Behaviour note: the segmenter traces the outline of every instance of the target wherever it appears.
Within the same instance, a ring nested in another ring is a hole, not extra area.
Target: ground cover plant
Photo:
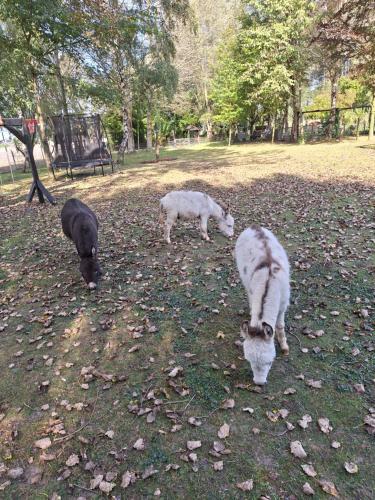
[[[362,141],[302,146],[260,144],[243,146],[202,145],[173,153],[177,161],[146,165],[136,161],[104,177],[78,174],[73,182],[60,175],[57,182],[42,179],[58,200],[58,206],[24,205],[28,180],[2,186],[0,213],[1,246],[0,305],[0,497],[4,498],[179,498],[301,498],[314,492],[316,498],[374,498],[374,473],[374,344],[371,317],[373,313],[373,210],[375,151]],[[158,199],[171,189],[200,189],[230,204],[235,221],[235,237],[253,221],[272,229],[289,254],[292,273],[292,299],[286,322],[290,354],[287,359],[278,352],[265,389],[254,387],[247,362],[243,359],[239,333],[240,325],[248,316],[247,300],[233,261],[234,240],[224,239],[211,220],[209,227],[211,242],[202,241],[193,222],[179,223],[173,231],[171,246],[165,245],[158,223]],[[59,213],[64,202],[74,195],[94,209],[99,219],[99,259],[104,269],[100,287],[95,293],[88,292],[80,276],[75,248],[60,232]]]

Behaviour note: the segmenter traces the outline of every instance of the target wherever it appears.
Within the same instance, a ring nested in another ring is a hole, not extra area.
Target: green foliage
[[[304,76],[307,51],[303,42],[306,37],[311,18],[312,4],[311,0],[253,0],[244,2],[244,14],[242,20],[242,26],[238,35],[238,52],[242,67],[242,74],[241,81],[245,91],[248,104],[254,104],[261,107],[264,112],[273,114],[283,106],[297,80]]]
[[[231,127],[241,119],[244,115],[244,101],[241,92],[240,77],[241,79],[241,70],[240,65],[235,56],[236,47],[233,38],[231,40],[220,47],[218,58],[218,63],[212,84],[212,88],[210,96],[214,104],[213,118],[215,122]]]
[[[120,111],[116,109],[106,113],[103,117],[103,122],[106,129],[109,135],[111,141],[114,146],[117,147],[120,145],[123,137],[122,122],[122,117]]]

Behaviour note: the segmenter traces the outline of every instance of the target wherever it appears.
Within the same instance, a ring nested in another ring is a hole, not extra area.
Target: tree
[[[231,35],[231,39],[220,47],[216,72],[212,81],[210,97],[213,102],[213,118],[215,122],[226,125],[229,131],[228,138],[228,145],[231,145],[233,128],[241,119],[245,117],[245,105],[243,97],[241,93],[239,81],[241,76],[240,66],[235,56],[235,41]]]
[[[294,140],[297,135],[301,88],[306,75],[306,60],[308,56],[307,43],[313,3],[309,0],[251,0],[243,2],[244,8],[238,38],[238,50],[242,63],[243,73],[241,79],[244,87],[248,105],[261,108],[263,115],[270,115],[276,124],[277,113],[281,111],[285,114],[285,105],[292,96],[292,101],[294,120]]]
[[[5,70],[5,74],[11,75],[13,82],[18,82],[15,88],[27,87],[27,97],[32,99],[36,116],[38,120],[42,146],[48,167],[51,168],[51,155],[46,134],[45,114],[43,108],[42,95],[43,79],[47,73],[55,64],[55,56],[57,51],[73,51],[83,42],[82,27],[77,20],[75,11],[70,3],[57,0],[0,0],[1,41],[2,45],[2,54],[5,54],[10,67]],[[19,104],[24,108],[26,100]],[[2,64],[4,68],[4,60]]]
[[[238,16],[240,0],[207,0],[203,2],[196,0],[191,0],[192,16],[192,22],[188,24],[178,23],[176,30],[176,55],[174,61],[178,74],[178,88],[171,109],[181,117],[187,113],[199,117],[206,129],[208,140],[212,139],[212,111],[209,96],[211,89],[211,84],[214,74],[217,60],[218,48],[226,31],[233,28],[238,22]]]
[[[359,0],[321,0],[321,5],[324,9],[317,26],[317,34],[315,38],[316,43],[323,45],[325,58],[328,54],[332,63],[338,60],[352,61],[352,73],[356,73],[362,80],[372,93],[369,129],[369,139],[373,139],[375,115],[375,66],[374,62],[375,54],[375,0],[369,0],[365,2]]]
[[[136,2],[122,2],[115,0],[106,3],[93,0],[85,0],[85,13],[91,24],[91,38],[92,46],[90,57],[92,62],[90,70],[91,81],[94,85],[106,90],[107,94],[109,89],[116,100],[116,104],[121,107],[123,118],[123,137],[119,152],[134,151],[134,141],[132,121],[132,114],[140,75],[144,61],[154,60],[154,55],[158,53],[158,59],[168,63],[174,52],[173,38],[172,33],[177,19],[185,19],[189,10],[187,0],[182,0],[178,2],[151,0],[140,0]]]

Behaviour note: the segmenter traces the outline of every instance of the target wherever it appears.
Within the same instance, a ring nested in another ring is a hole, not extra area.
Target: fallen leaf
[[[322,490],[332,496],[337,497],[339,496],[339,494],[334,484],[334,483],[331,482],[327,480],[320,480],[322,481],[318,481],[319,485],[321,486]]]
[[[312,421],[312,417],[310,415],[306,414],[298,422],[301,428],[306,429],[308,426]]]
[[[289,410],[283,408],[279,410],[278,413],[281,417],[283,419],[285,419],[289,414]]]
[[[228,437],[230,432],[230,426],[226,423],[224,423],[220,428],[217,434],[220,439],[224,439]]]
[[[350,474],[354,474],[358,473],[359,469],[358,470],[358,465],[352,462],[345,462],[344,465],[345,470]]]
[[[114,431],[113,430],[109,430],[105,433],[105,437],[106,435],[109,439],[113,439],[114,435]]]
[[[310,387],[319,389],[322,388],[322,382],[321,380],[317,380],[309,379],[306,381],[306,385],[308,385]]]
[[[51,439],[47,437],[48,438],[43,438],[38,440],[34,442],[34,446],[43,450],[49,448],[52,444],[52,443]]]
[[[218,462],[214,462],[213,467],[215,471],[219,471],[223,470],[223,465],[224,465],[223,461],[216,461]]]
[[[305,493],[307,495],[313,495],[316,493],[307,481],[303,486],[303,493]]]
[[[307,455],[300,441],[293,441],[292,443],[291,441],[290,447],[291,453],[298,458],[305,458]]]
[[[231,409],[235,407],[235,403],[234,399],[228,399],[224,401],[221,407],[223,409]]]
[[[139,451],[141,451],[145,449],[145,445],[144,440],[143,438],[140,438],[134,443],[133,448]]]
[[[187,441],[187,449],[191,451],[195,449],[200,448],[202,445],[201,441],[197,440],[198,441]]]
[[[341,447],[341,443],[336,441],[334,441],[331,443],[331,447],[335,449],[337,449]]]
[[[318,420],[318,424],[320,428],[320,429],[323,433],[327,434],[333,430],[333,429],[328,418],[319,418]]]
[[[131,484],[135,482],[136,480],[136,476],[134,472],[126,471],[122,476],[122,478],[121,487],[125,489],[126,488]]]
[[[291,387],[288,388],[284,390],[284,395],[288,395],[297,393],[296,392],[296,389],[295,389]]]
[[[353,386],[357,393],[361,394],[365,393],[365,388],[363,384],[361,383],[362,384],[357,383],[359,384],[354,384],[354,386]]]
[[[180,373],[183,371],[183,367],[181,366],[176,366],[169,372],[168,377],[174,378]]]
[[[302,464],[301,467],[305,473],[307,475],[310,477],[314,477],[318,474],[317,473],[312,465],[308,464]]]
[[[98,475],[94,477],[94,478],[90,480],[90,489],[94,489],[97,488],[102,481],[104,477],[103,474],[98,474]]]
[[[80,462],[80,460],[77,454],[73,454],[69,456],[69,457],[65,463],[68,467],[72,467],[76,465]]]
[[[145,469],[142,475],[142,479],[146,479],[158,473],[159,471],[155,469],[153,465],[151,465]]]
[[[202,425],[202,421],[199,420],[194,417],[189,417],[188,422],[191,425],[196,426],[200,426]]]
[[[253,488],[253,480],[251,479],[243,482],[239,483],[236,484],[236,487],[243,491],[251,491]]]
[[[241,411],[247,412],[251,414],[255,413],[254,412],[254,409],[250,407],[246,407],[241,409],[243,410]]]
[[[7,476],[12,479],[17,479],[23,476],[24,472],[24,469],[21,467],[18,467],[10,469],[7,472]]]
[[[100,490],[108,495],[114,488],[116,485],[116,483],[113,483],[105,481],[101,481],[99,485],[99,488]]]

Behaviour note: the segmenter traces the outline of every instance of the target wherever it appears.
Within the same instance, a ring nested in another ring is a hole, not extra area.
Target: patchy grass
[[[375,487],[373,472],[374,437],[367,433],[363,421],[374,401],[374,344],[370,319],[373,312],[373,242],[371,235],[375,151],[363,141],[300,146],[259,144],[248,146],[201,145],[162,154],[177,157],[174,162],[145,165],[149,152],[131,156],[115,175],[93,176],[78,174],[73,183],[61,175],[54,184],[42,171],[42,178],[59,202],[56,207],[23,204],[29,180],[2,186],[0,217],[2,267],[0,271],[0,480],[1,498],[51,498],[54,492],[64,498],[99,498],[103,493],[97,489],[90,491],[90,480],[101,474],[116,485],[110,495],[134,498],[150,498],[159,487],[163,498],[245,498],[245,494],[235,484],[253,478],[252,498],[303,498],[302,487],[307,480],[321,499],[326,495],[317,482],[326,479],[335,484],[341,498],[372,498]],[[237,235],[253,221],[270,227],[285,245],[292,265],[292,302],[286,319],[291,351],[289,358],[278,356],[271,371],[267,388],[261,393],[254,392],[250,371],[239,346],[239,325],[248,313],[246,298],[232,259],[234,241],[225,240],[210,221],[211,242],[201,242],[195,223],[181,223],[172,231],[173,244],[168,248],[162,241],[158,222],[158,199],[170,188],[202,189],[231,204]],[[61,234],[59,215],[64,200],[74,195],[92,206],[100,220],[100,258],[105,272],[99,291],[90,294],[83,285],[74,248]],[[227,452],[214,456],[211,449],[223,422],[230,424],[230,436],[223,441]],[[303,461],[290,455],[290,442],[300,440],[308,455]],[[137,481],[123,490],[120,477],[127,471],[136,472]],[[53,445],[43,453],[34,446],[35,440],[50,436]],[[323,416],[329,419],[333,429],[327,436],[320,431],[317,422]],[[312,463],[319,475],[309,479],[300,467],[302,463]],[[188,440],[201,440],[195,459],[185,447]],[[344,470],[344,462],[356,462],[360,472],[350,475]],[[8,470],[21,466],[25,473],[18,479],[8,478]],[[297,423],[307,413],[313,420],[305,431]],[[267,418],[282,408],[290,411],[286,419]],[[219,408],[227,397],[236,401],[233,410]],[[145,450],[138,451],[132,448],[138,438],[144,438]],[[70,468],[64,464],[75,453],[80,463]],[[310,379],[323,382],[321,390],[307,386]],[[177,365],[183,368],[175,378],[167,376]],[[223,470],[215,471],[212,463],[223,460]],[[190,416],[202,422],[199,427],[187,423]],[[141,478],[151,467],[158,472],[146,479]],[[82,367],[96,367],[85,377]],[[331,447],[332,440],[341,442],[339,450]],[[167,470],[169,464],[178,464],[179,470]],[[283,394],[289,386],[297,391],[293,394]],[[318,329],[325,331],[321,337],[313,335]],[[286,420],[296,427],[288,432]],[[363,384],[365,392],[359,392],[357,384]],[[104,433],[114,431],[112,439]]]

